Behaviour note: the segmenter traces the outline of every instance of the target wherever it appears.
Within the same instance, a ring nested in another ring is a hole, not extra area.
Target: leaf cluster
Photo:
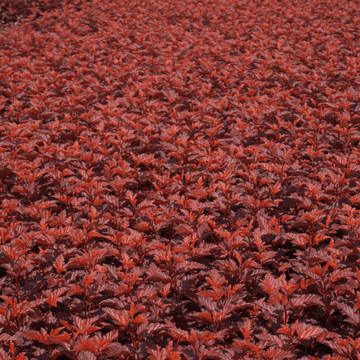
[[[266,1],[144,1],[70,1],[60,4],[43,0],[43,11],[31,0],[25,17],[0,31],[0,359],[84,359],[171,360],[204,359],[358,359],[360,328],[360,194],[360,136],[359,47],[359,9],[355,1]],[[2,3],[11,24],[21,9],[19,1]]]

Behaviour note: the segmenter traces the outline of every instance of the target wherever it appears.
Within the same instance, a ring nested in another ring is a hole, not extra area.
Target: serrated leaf
[[[144,329],[144,332],[151,334],[155,334],[153,333],[158,332],[169,328],[169,326],[167,325],[162,324],[158,323],[148,323]]]
[[[121,326],[127,328],[130,322],[130,318],[129,313],[125,310],[120,312],[120,311],[109,308],[104,308],[103,311],[109,314],[116,324]]]
[[[290,303],[293,308],[298,307],[307,307],[315,305],[322,306],[320,307],[324,306],[323,300],[320,296],[313,294],[308,294],[304,295],[299,295],[295,298],[290,299]]]
[[[97,360],[97,358],[95,354],[89,351],[80,351],[78,355],[78,359],[81,360]]]
[[[296,332],[299,340],[306,340],[320,336],[326,330],[322,328],[316,326],[310,325],[308,325],[304,323],[300,323],[297,327]]]

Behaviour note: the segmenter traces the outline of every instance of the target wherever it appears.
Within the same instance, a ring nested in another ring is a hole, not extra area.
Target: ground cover
[[[359,40],[360,6],[359,1],[198,1],[132,1],[124,0],[41,2],[2,1],[0,47],[0,359],[88,359],[148,359],[152,360],[215,359],[360,359],[360,243],[360,91],[360,44]]]

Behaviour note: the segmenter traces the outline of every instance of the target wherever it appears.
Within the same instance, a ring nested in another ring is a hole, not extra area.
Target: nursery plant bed
[[[360,8],[357,1],[209,1],[123,1],[119,0],[51,2],[25,1],[27,8],[3,2],[1,10],[5,11],[0,39],[0,359],[76,360],[131,359],[169,360],[216,359],[360,359],[359,239],[360,235],[360,140],[359,43]]]

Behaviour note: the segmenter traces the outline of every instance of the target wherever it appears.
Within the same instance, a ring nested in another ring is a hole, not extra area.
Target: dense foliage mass
[[[359,147],[360,131],[360,3],[354,0],[202,0],[105,0],[56,2],[27,0],[28,8],[19,0],[2,2],[3,20],[0,39],[0,360],[51,359],[65,360],[140,359],[160,360],[225,359],[360,359],[360,154]]]

